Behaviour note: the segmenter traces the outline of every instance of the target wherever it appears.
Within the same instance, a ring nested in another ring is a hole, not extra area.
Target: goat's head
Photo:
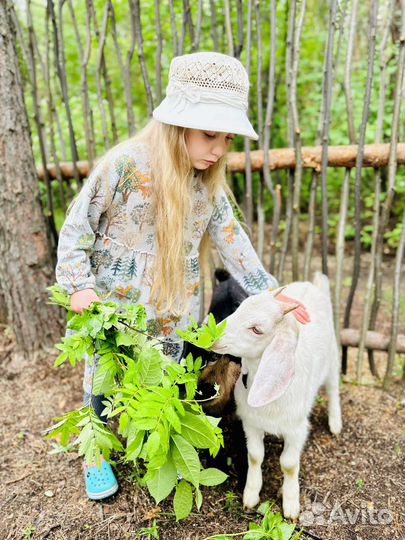
[[[266,292],[251,296],[242,302],[238,309],[226,319],[227,324],[224,336],[214,344],[213,350],[218,353],[225,353],[243,357],[247,362],[260,359],[259,365],[248,395],[248,405],[255,407],[264,406],[282,395],[290,384],[294,374],[294,356],[298,338],[298,329],[294,318],[285,316],[299,306],[278,301],[275,297],[280,290],[271,292]]]

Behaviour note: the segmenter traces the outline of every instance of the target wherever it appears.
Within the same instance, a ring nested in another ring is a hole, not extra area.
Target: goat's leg
[[[298,517],[300,509],[299,494],[299,476],[300,458],[301,452],[306,440],[308,432],[308,423],[306,419],[300,424],[296,430],[283,434],[284,440],[284,446],[283,451],[280,457],[280,465],[284,476],[282,488],[283,516],[294,519]]]
[[[333,434],[339,434],[342,428],[342,422],[339,389],[340,380],[339,369],[338,351],[337,348],[333,352],[334,357],[326,381],[325,385],[328,398],[328,422],[330,430]]]
[[[264,436],[264,431],[255,427],[243,425],[246,437],[248,456],[248,468],[246,484],[244,489],[243,498],[243,505],[247,508],[252,508],[258,504],[259,500],[259,495],[262,485],[262,472],[261,467],[264,456],[264,444],[263,440]]]

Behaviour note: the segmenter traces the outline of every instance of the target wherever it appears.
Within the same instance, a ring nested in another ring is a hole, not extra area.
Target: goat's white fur
[[[228,319],[225,334],[215,345],[214,351],[242,357],[242,373],[247,373],[247,389],[242,383],[242,374],[235,385],[235,397],[238,415],[242,421],[247,440],[248,460],[248,473],[242,501],[246,507],[254,507],[259,501],[259,495],[262,485],[261,467],[264,454],[263,436],[266,432],[284,438],[284,447],[279,461],[284,475],[282,490],[284,517],[297,518],[300,510],[299,495],[299,475],[300,455],[308,435],[309,427],[308,418],[320,386],[325,384],[329,400],[329,426],[332,433],[339,434],[342,426],[339,391],[339,358],[333,319],[328,278],[317,271],[312,282],[294,282],[288,285],[282,294],[303,302],[312,320],[304,325],[297,322],[293,313],[287,312],[288,306],[268,292],[248,297]],[[252,328],[263,333],[256,336]]]

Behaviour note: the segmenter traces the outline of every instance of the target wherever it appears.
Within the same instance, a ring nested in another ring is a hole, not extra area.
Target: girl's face
[[[226,154],[235,134],[203,130],[193,129],[190,128],[186,130],[185,136],[187,149],[192,164],[195,169],[204,170],[209,167],[224,155]]]

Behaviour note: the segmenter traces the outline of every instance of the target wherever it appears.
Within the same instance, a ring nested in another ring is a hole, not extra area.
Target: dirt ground
[[[91,502],[85,495],[81,459],[75,452],[55,453],[55,445],[43,438],[42,431],[52,424],[53,418],[81,405],[81,366],[74,369],[65,365],[57,369],[52,368],[55,353],[51,352],[45,357],[24,361],[13,355],[13,342],[6,327],[2,327],[0,341],[0,469],[2,488],[0,498],[0,539],[107,540],[152,538],[141,530],[151,526],[155,518],[160,540],[200,540],[217,533],[235,533],[247,530],[250,521],[258,519],[257,515],[243,513],[235,475],[231,475],[225,484],[216,488],[204,488],[202,510],[177,524],[175,520],[170,500],[156,506],[145,490],[138,487],[128,466],[119,465],[117,472],[120,484],[120,491],[106,502]],[[399,356],[394,382],[388,391],[383,391],[369,373],[362,386],[352,383],[357,349],[351,349],[349,359],[350,370],[341,387],[344,429],[337,439],[327,429],[326,400],[320,394],[311,417],[312,430],[302,456],[300,479],[301,491],[301,516],[298,524],[305,530],[303,538],[351,540],[398,540],[404,537],[405,527],[404,511],[403,438],[405,404],[401,379],[401,364],[404,358]],[[268,436],[264,466],[264,484],[260,500],[274,500],[276,510],[280,509],[280,489],[282,478],[278,460],[282,447],[281,441]],[[384,372],[387,353],[377,353],[376,358],[380,373]],[[385,329],[386,318],[383,313],[379,329]],[[361,301],[354,312],[361,313]]]

